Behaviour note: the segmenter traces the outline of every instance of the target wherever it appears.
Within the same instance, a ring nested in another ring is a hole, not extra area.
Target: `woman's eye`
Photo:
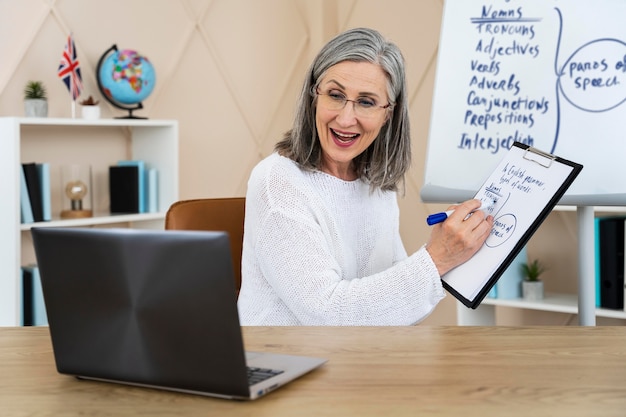
[[[328,94],[328,96],[334,100],[339,101],[343,101],[345,100],[345,96],[343,94],[336,92],[330,91]]]
[[[365,108],[368,108],[376,106],[376,102],[374,100],[370,99],[359,99],[358,102],[359,105]]]

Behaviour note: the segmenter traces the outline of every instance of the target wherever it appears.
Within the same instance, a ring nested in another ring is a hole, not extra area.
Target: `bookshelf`
[[[173,120],[115,119],[85,120],[81,119],[0,117],[0,137],[2,149],[0,153],[0,195],[4,200],[0,206],[0,326],[14,326],[20,323],[21,294],[20,267],[35,261],[30,234],[31,227],[117,227],[162,228],[166,210],[178,197],[178,122]],[[109,214],[108,167],[123,159],[141,159],[158,171],[158,212],[135,214]],[[23,162],[49,162],[50,166],[52,221],[22,224],[20,220],[20,169]],[[93,217],[77,219],[59,219],[62,204],[60,170],[61,165],[73,163],[90,164],[92,171],[92,193]]]
[[[595,307],[595,288],[594,221],[595,216],[619,215],[625,213],[625,208],[612,206],[592,207],[585,207],[557,206],[554,210],[569,211],[577,210],[578,220],[579,248],[579,263],[578,294],[547,293],[543,300],[526,300],[521,298],[511,299],[485,298],[476,310],[469,309],[459,302],[457,306],[457,324],[462,325],[496,325],[497,306],[523,309],[579,315],[579,325],[595,325],[595,317],[602,317],[626,320],[626,311],[600,308]]]

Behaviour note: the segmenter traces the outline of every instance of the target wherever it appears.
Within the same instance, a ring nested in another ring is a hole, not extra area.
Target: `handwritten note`
[[[468,305],[472,305],[475,300],[480,301],[489,290],[488,285],[493,284],[558,201],[559,196],[564,193],[582,168],[580,165],[536,151],[516,142],[474,197],[483,201],[491,200],[496,203],[487,210],[494,218],[494,225],[484,245],[473,258],[441,277],[447,288]]]

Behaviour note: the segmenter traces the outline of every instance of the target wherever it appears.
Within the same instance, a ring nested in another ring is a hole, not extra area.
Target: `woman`
[[[242,267],[242,286],[238,303],[242,325],[407,325],[422,321],[445,295],[440,276],[470,258],[487,238],[493,222],[480,211],[467,218],[469,213],[480,206],[479,200],[470,200],[455,207],[455,212],[443,223],[433,227],[428,243],[408,257],[399,235],[399,211],[396,193],[410,164],[410,133],[403,57],[398,48],[373,30],[360,28],[340,34],[323,47],[308,71],[299,100],[293,127],[276,146],[274,153],[259,163],[252,172],[248,185]]]

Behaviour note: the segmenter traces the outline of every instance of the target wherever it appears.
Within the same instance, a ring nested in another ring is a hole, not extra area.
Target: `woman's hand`
[[[444,275],[448,271],[470,259],[480,248],[489,235],[493,225],[493,217],[485,214],[482,210],[477,210],[481,205],[480,200],[472,199],[456,206],[452,206],[447,210],[455,210],[446,220],[433,226],[430,238],[426,247],[437,268],[440,275]]]

